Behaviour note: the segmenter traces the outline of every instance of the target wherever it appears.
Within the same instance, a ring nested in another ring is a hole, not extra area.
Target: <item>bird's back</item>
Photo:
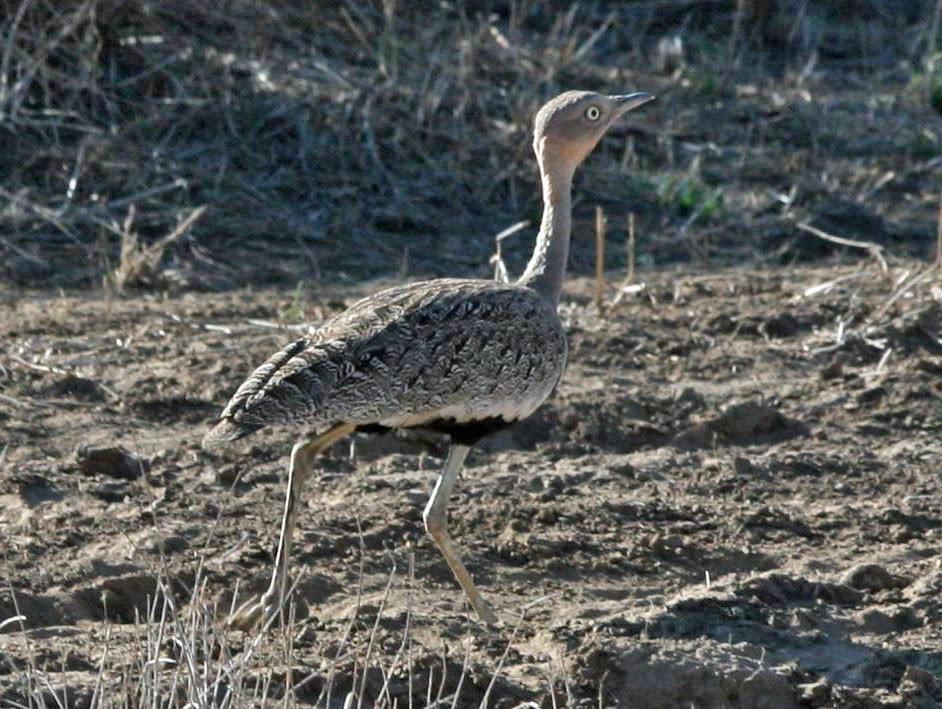
[[[294,341],[259,367],[239,388],[204,442],[209,445],[239,438],[269,424],[299,422],[316,428],[341,422],[361,425],[420,426],[442,420],[462,423],[501,418],[509,422],[528,416],[549,396],[562,375],[566,357],[565,337],[554,307],[534,291],[523,286],[479,280],[439,279],[389,289],[368,297],[322,325],[311,336]]]

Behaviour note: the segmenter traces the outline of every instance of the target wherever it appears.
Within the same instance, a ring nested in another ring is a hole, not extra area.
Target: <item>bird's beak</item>
[[[643,92],[638,92],[625,95],[617,95],[608,97],[616,104],[619,114],[632,110],[655,99],[654,95]]]

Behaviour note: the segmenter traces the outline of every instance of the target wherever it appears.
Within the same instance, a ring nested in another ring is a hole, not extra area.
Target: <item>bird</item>
[[[533,143],[541,178],[543,213],[533,252],[520,278],[510,283],[468,278],[440,278],[393,287],[366,297],[272,355],[240,385],[203,441],[203,448],[211,451],[270,425],[298,423],[314,433],[292,447],[288,471],[288,485],[271,582],[260,598],[247,600],[228,617],[228,627],[247,630],[280,614],[286,601],[289,558],[303,488],[319,454],[353,432],[414,428],[447,434],[450,440],[446,460],[423,513],[424,527],[446,561],[477,617],[488,626],[499,625],[498,617],[479,592],[448,533],[446,508],[468,453],[480,439],[528,417],[552,395],[562,378],[567,360],[567,342],[558,307],[567,264],[572,221],[571,195],[574,172],[619,116],[655,98],[644,91],[614,96],[588,91],[566,91],[544,104],[534,118]]]

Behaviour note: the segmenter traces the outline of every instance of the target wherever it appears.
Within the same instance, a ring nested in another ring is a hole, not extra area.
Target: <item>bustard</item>
[[[571,185],[574,172],[610,126],[622,114],[654,98],[646,93],[610,96],[571,90],[547,102],[536,114],[533,143],[541,174],[544,211],[533,254],[520,280],[511,284],[469,279],[439,279],[391,288],[366,298],[269,358],[240,386],[203,442],[207,449],[243,437],[267,425],[281,423],[305,424],[321,433],[292,447],[287,494],[271,584],[260,600],[246,602],[229,619],[230,627],[249,628],[283,607],[291,542],[303,487],[316,455],[358,428],[418,427],[450,434],[451,444],[447,460],[424,510],[424,524],[480,619],[491,626],[498,619],[481,597],[447,532],[446,506],[469,449],[479,438],[529,416],[550,396],[560,381],[566,363],[567,345],[557,309],[567,261],[571,227]]]

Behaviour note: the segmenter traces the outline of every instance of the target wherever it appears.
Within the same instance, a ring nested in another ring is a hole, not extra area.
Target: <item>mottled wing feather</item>
[[[239,387],[220,416],[221,419],[230,418],[246,407],[247,404],[270,384],[273,377],[284,371],[285,365],[293,358],[304,350],[308,342],[302,338],[294,341],[273,355],[255,370]]]
[[[296,341],[269,359],[235,393],[214,433],[207,437],[209,444],[242,436],[270,423],[302,422],[317,428],[341,421],[358,424],[377,423],[393,426],[417,425],[436,417],[472,420],[500,415],[510,420],[528,415],[556,386],[565,362],[565,339],[553,307],[528,288],[482,281],[443,279],[390,289],[361,301],[327,323],[306,340]]]

